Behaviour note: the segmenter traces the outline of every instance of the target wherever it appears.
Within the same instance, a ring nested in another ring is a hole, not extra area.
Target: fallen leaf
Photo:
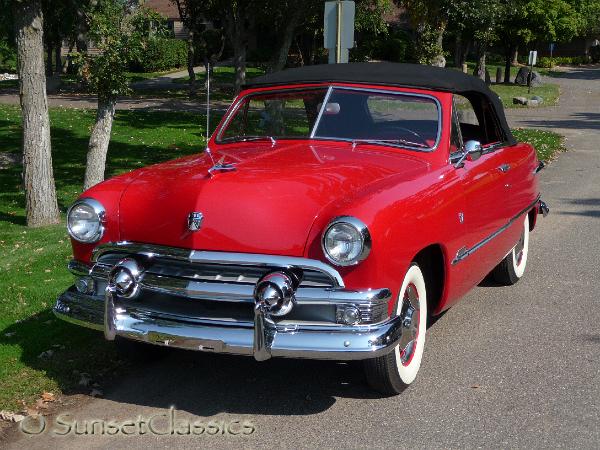
[[[51,392],[44,392],[41,397],[44,402],[51,402],[55,401],[55,394]]]
[[[25,416],[20,414],[14,413],[7,411],[4,410],[0,411],[0,419],[11,422],[15,422],[16,423],[20,422],[24,420]]]
[[[471,388],[476,389],[480,388],[481,386],[477,384],[473,385],[472,384]]]

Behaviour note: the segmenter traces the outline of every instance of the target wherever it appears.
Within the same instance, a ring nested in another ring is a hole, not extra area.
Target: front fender
[[[464,232],[461,228],[458,213],[464,210],[464,200],[460,181],[453,166],[447,166],[410,180],[389,179],[365,192],[323,212],[315,221],[306,249],[306,257],[324,260],[320,244],[323,231],[332,218],[342,215],[348,215],[360,218],[368,227],[373,241],[371,253],[366,260],[356,266],[344,268],[338,268],[348,288],[366,288],[374,286],[388,287],[393,293],[392,300],[396,298],[404,276],[410,264],[421,250],[433,244],[439,245],[442,249],[446,274],[451,273],[450,262],[460,247],[460,238]],[[442,303],[446,303],[447,291],[442,299]],[[394,305],[391,301],[389,311]]]

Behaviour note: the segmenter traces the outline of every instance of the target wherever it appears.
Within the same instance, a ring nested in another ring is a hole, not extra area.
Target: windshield
[[[413,94],[338,87],[329,90],[325,87],[299,90],[283,90],[247,95],[241,102],[218,136],[219,142],[266,140],[274,142],[278,139],[306,138],[347,140],[357,143],[378,143],[427,150],[433,149],[437,143],[439,132],[439,105],[432,97]]]

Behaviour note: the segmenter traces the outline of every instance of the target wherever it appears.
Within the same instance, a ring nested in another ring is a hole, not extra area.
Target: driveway
[[[134,449],[163,448],[195,448],[201,445],[224,447],[298,447],[505,448],[598,448],[600,435],[600,179],[600,68],[575,69],[554,80],[563,88],[560,107],[509,111],[511,125],[547,128],[565,134],[570,152],[563,154],[541,174],[543,196],[552,209],[547,219],[540,219],[530,241],[530,256],[526,277],[514,287],[478,287],[433,325],[428,332],[424,362],[417,382],[400,396],[379,399],[367,388],[357,365],[331,362],[272,360],[260,364],[248,358],[177,352],[160,361],[140,366],[105,390],[105,399],[90,399],[67,410],[78,421],[101,418],[121,420],[164,413],[174,405],[178,419],[225,422],[249,420],[256,429],[250,436],[158,436],[150,435],[119,437],[108,436],[14,437],[8,448],[61,449],[123,447]]]

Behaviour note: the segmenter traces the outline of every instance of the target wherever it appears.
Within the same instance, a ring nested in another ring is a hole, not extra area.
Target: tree
[[[477,46],[477,62],[474,74],[483,80],[486,80],[486,62],[487,50],[498,38],[497,31],[500,20],[504,11],[503,6],[496,0],[461,0],[452,2],[448,7],[449,19],[450,28],[454,29],[455,33],[459,36],[468,36],[476,42]]]
[[[130,61],[135,59],[142,47],[144,31],[136,28],[134,18],[137,10],[133,10],[122,0],[99,0],[92,3],[85,13],[87,20],[88,36],[95,44],[98,50],[98,55],[81,54],[75,55],[81,78],[98,95],[98,105],[95,123],[92,129],[88,149],[84,185],[85,190],[104,180],[107,154],[118,95],[128,94],[129,90],[126,72]]]
[[[585,3],[590,4],[596,0],[585,0],[581,2],[570,0],[531,0],[524,2],[516,0],[503,0],[501,14],[497,29],[499,40],[504,48],[505,66],[505,83],[510,83],[510,70],[518,48],[522,45],[526,46],[538,42],[567,42],[571,40],[585,29],[586,23],[585,13],[580,12],[586,8],[578,10],[575,6],[576,3]]]
[[[448,25],[449,9],[453,2],[450,0],[395,0],[395,3],[406,8],[411,23],[415,32],[415,55],[419,63],[445,67],[445,59],[443,49],[443,40],[444,34]]]
[[[26,196],[26,225],[34,227],[58,223],[60,219],[53,176],[49,120],[44,69],[43,48],[43,18],[40,0],[14,0],[13,11],[17,48],[17,66],[19,78],[20,98],[23,126],[23,180]]]

